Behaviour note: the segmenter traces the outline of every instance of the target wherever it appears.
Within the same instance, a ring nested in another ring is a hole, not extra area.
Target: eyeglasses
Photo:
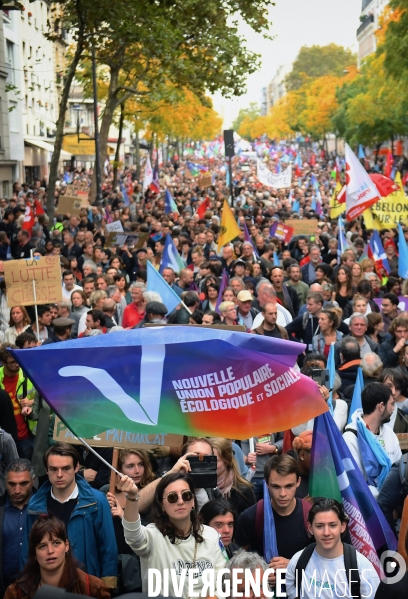
[[[171,504],[176,504],[180,496],[177,492],[173,491],[175,492],[171,492],[163,499],[167,499],[167,501]],[[190,502],[193,498],[193,493],[189,490],[185,490],[181,492],[181,498],[183,502]]]

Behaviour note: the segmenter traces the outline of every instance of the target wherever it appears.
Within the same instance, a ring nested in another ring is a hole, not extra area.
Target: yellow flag
[[[346,203],[337,203],[337,197],[343,187],[341,183],[338,181],[335,188],[334,192],[331,198],[329,203],[330,211],[330,219],[335,219],[346,210]]]
[[[363,212],[364,221],[367,228],[380,230],[393,228],[397,227],[398,223],[407,224],[408,206],[408,198],[404,192],[400,173],[396,172],[395,183],[400,187],[397,191],[390,194],[374,204],[370,208]]]
[[[242,232],[238,226],[232,211],[226,200],[224,202],[221,219],[220,230],[218,241],[218,251],[220,251],[222,247],[230,242],[234,238],[239,236]]]

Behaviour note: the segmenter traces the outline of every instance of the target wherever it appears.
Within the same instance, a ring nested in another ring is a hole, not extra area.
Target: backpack
[[[360,578],[358,569],[356,549],[351,545],[343,543],[344,553],[344,562],[347,580],[351,581],[350,586],[351,596],[355,599],[361,599],[360,590]],[[294,574],[297,582],[297,587],[299,587],[299,580],[301,588],[297,588],[297,597],[299,597],[299,592],[301,589],[302,573],[305,569],[311,557],[316,546],[316,542],[309,545],[304,549],[297,562]]]
[[[263,535],[264,525],[264,500],[262,499],[257,502],[256,510],[255,527],[255,535],[259,538]],[[307,532],[307,524],[308,514],[311,508],[311,504],[307,501],[303,499],[301,499],[303,515],[304,525]]]

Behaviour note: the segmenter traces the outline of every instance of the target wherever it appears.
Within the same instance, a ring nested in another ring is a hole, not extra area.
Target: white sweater
[[[172,569],[176,571],[177,579],[177,585],[180,585],[182,572],[187,570],[193,566],[193,562],[195,546],[195,539],[191,534],[188,539],[178,540],[173,545],[167,536],[163,536],[153,523],[143,527],[139,517],[138,521],[132,523],[122,520],[126,542],[136,554],[140,556],[143,592],[148,592],[148,572],[149,568],[159,569],[162,573],[164,569]],[[220,547],[219,536],[215,529],[203,525],[202,535],[204,542],[198,543],[195,567],[199,572],[197,581],[194,587],[194,593],[200,593],[203,586],[202,579],[202,571],[209,569],[215,570],[215,580],[220,569],[224,568],[226,562]],[[188,599],[189,595],[188,586],[188,575],[181,594],[174,587],[170,573],[169,578],[169,597],[181,597]],[[159,593],[164,594],[163,584]]]

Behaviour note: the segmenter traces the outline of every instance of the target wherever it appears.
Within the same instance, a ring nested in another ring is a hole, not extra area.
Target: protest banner
[[[293,370],[298,355],[306,345],[283,340],[216,329],[178,326],[176,333],[173,327],[143,328],[112,334],[60,342],[57,351],[49,344],[29,350],[9,350],[53,410],[76,436],[89,438],[113,428],[134,433],[153,435],[160,433],[194,436],[218,436],[237,439],[247,439],[266,430],[273,432],[292,428],[328,410],[315,381]]]
[[[79,216],[81,211],[84,206],[82,204],[82,199],[78,197],[64,195],[59,197],[57,212],[58,214],[74,216]]]
[[[398,296],[399,301],[398,308],[402,311],[408,311],[408,297],[400,296]],[[379,307],[381,310],[383,298],[374,298],[374,301]]]
[[[285,225],[290,226],[293,230],[293,235],[297,235],[314,236],[317,228],[318,223],[318,219],[288,219],[285,221]]]
[[[278,189],[291,187],[291,180],[292,170],[290,165],[284,170],[280,173],[276,174],[271,172],[264,163],[262,163],[258,158],[257,165],[257,176],[259,180],[263,185],[274,188]]]
[[[177,447],[182,447],[184,438],[183,435],[159,433],[149,434],[129,432],[118,429],[110,429],[91,438],[86,438],[85,441],[90,445],[94,447],[113,447],[123,449],[128,448],[151,449],[164,446]],[[81,444],[81,442],[63,422],[56,416],[54,427],[53,440],[59,442],[66,442],[74,444]]]
[[[198,186],[200,189],[204,189],[212,185],[212,177],[211,173],[206,173],[198,178]]]
[[[371,206],[371,210],[373,217],[373,219],[379,223],[379,228],[390,228],[397,227],[398,223],[405,224],[408,222],[408,196],[405,196],[404,193],[399,190],[382,199]]]
[[[119,220],[109,223],[106,224],[106,229],[109,233],[114,232],[123,232],[123,228],[122,224],[120,220]]]
[[[7,303],[9,307],[53,303],[62,301],[62,293],[61,270],[59,256],[50,255],[44,257],[6,261],[4,264],[4,270],[7,293]]]

